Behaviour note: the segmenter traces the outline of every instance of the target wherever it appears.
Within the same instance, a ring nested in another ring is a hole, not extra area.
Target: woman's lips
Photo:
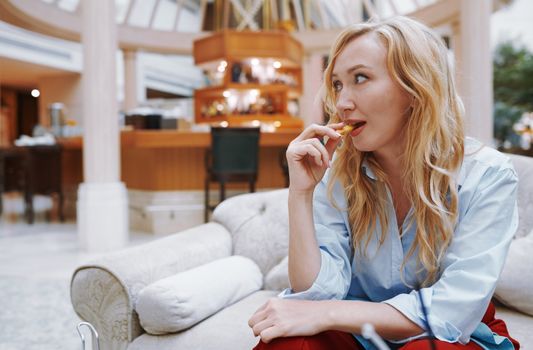
[[[350,136],[354,137],[357,136],[362,132],[366,125],[366,122],[362,121],[354,124],[353,125],[353,129],[350,133]]]

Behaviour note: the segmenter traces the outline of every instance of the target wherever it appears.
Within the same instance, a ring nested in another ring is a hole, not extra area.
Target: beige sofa
[[[71,301],[78,315],[95,326],[100,335],[101,349],[127,349],[131,350],[164,349],[210,349],[225,350],[251,349],[257,342],[247,325],[248,318],[265,301],[287,285],[286,261],[287,247],[287,189],[243,195],[228,199],[215,209],[212,222],[145,244],[107,255],[91,264],[79,267],[73,275],[71,283]],[[495,295],[500,302],[497,315],[506,321],[512,335],[520,341],[523,349],[533,349],[533,253],[533,198],[533,159],[512,155],[520,180],[519,200],[521,223]],[[242,256],[241,260],[230,259],[231,256]]]

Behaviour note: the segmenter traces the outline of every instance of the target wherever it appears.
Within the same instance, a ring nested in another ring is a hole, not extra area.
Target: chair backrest
[[[257,173],[260,130],[260,127],[211,127],[211,151],[212,158],[211,171],[216,174],[252,174]]]
[[[32,193],[47,194],[55,192],[61,192],[61,146],[57,144],[54,145],[16,146],[0,149],[0,191],[28,191]]]

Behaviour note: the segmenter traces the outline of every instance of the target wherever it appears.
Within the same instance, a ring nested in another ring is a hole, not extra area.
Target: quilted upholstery
[[[257,194],[244,194],[221,203],[216,209],[213,215],[213,220],[226,227],[232,236],[233,248],[233,254],[247,257],[255,261],[265,275],[286,256],[288,251],[288,211],[287,204],[288,190],[276,190]]]

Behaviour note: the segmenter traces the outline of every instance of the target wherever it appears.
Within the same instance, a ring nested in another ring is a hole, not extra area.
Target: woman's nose
[[[336,107],[338,111],[341,111],[352,110],[355,108],[355,104],[352,97],[346,92],[345,92],[341,90],[338,94],[336,103]]]

